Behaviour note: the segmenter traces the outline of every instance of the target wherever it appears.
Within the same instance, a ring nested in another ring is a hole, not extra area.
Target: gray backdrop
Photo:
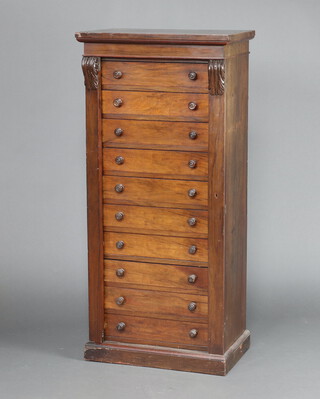
[[[179,0],[144,1],[116,0],[55,0],[0,0],[1,70],[0,74],[1,118],[0,172],[1,184],[1,259],[0,302],[1,326],[0,357],[1,366],[0,383],[5,398],[91,398],[106,397],[187,398],[191,397],[240,398],[313,398],[320,388],[318,359],[319,355],[320,245],[320,178],[319,139],[320,67],[320,2],[316,0],[259,1],[251,0]],[[252,348],[226,378],[161,370],[89,363],[82,361],[82,347],[87,338],[87,280],[84,89],[81,68],[82,45],[74,40],[74,31],[113,27],[208,29],[256,29],[256,38],[250,42],[249,161],[248,211],[248,326],[252,333]]]

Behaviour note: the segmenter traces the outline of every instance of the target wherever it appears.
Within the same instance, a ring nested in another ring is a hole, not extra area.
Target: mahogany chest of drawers
[[[255,31],[178,31],[111,30],[76,33],[77,40],[84,43],[83,69],[86,91],[89,283],[89,319],[90,339],[85,348],[86,360],[164,368],[213,374],[225,375],[249,347],[250,334],[246,327],[246,195],[247,171],[248,44]]]

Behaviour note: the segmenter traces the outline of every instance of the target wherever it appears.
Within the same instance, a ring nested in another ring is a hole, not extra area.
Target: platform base
[[[87,360],[101,362],[130,365],[159,368],[183,371],[202,373],[225,376],[249,348],[250,344],[250,332],[246,329],[236,342],[222,355],[209,354],[205,352],[170,348],[164,348],[146,345],[128,344],[124,344],[117,342],[107,342],[103,344],[97,344],[90,342],[86,343],[84,358]]]

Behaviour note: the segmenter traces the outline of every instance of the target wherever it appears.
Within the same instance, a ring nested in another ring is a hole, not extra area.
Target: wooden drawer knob
[[[191,218],[189,218],[188,221],[189,226],[195,226],[197,222],[197,219],[193,217]]]
[[[116,220],[120,221],[123,220],[124,216],[124,213],[122,212],[117,212],[115,215]]]
[[[190,80],[196,80],[197,78],[197,73],[193,71],[191,72],[189,72],[188,76]]]
[[[196,110],[198,106],[197,107],[197,103],[193,102],[189,102],[188,107],[190,110]]]
[[[192,189],[188,190],[188,196],[191,198],[195,197],[197,194],[197,193],[196,189]]]
[[[121,241],[117,241],[116,244],[116,248],[118,249],[122,249],[123,248],[125,244],[124,241],[120,240]]]
[[[113,78],[118,79],[120,79],[123,75],[121,71],[117,70],[118,71],[114,71],[113,74]]]
[[[125,302],[125,298],[122,296],[121,296],[117,298],[116,299],[115,301],[118,306],[120,306],[124,304]]]
[[[197,164],[197,161],[195,160],[191,160],[188,162],[188,166],[192,169],[196,168]]]
[[[191,338],[196,338],[196,337],[198,334],[198,330],[196,329],[191,329],[189,332],[190,339]]]
[[[120,193],[124,191],[124,185],[120,184],[117,184],[114,189],[116,189],[114,190],[118,193]]]
[[[125,269],[121,268],[118,268],[116,271],[116,276],[120,278],[124,276],[125,272]]]
[[[198,277],[196,276],[198,275],[192,274],[188,276],[188,283],[193,284],[195,283]]]
[[[124,322],[119,322],[116,327],[117,330],[119,331],[123,331],[125,329],[126,325]]]
[[[120,98],[116,98],[118,99],[114,99],[113,104],[115,107],[121,107],[123,103],[123,100]]]
[[[196,139],[198,135],[196,131],[193,131],[189,132],[189,137],[191,140],[195,140]]]
[[[123,134],[123,129],[119,128],[117,128],[114,130],[114,134],[119,137]]]
[[[188,306],[188,310],[192,312],[196,310],[197,306],[196,302],[190,302]]]
[[[195,245],[191,245],[189,248],[189,254],[193,254],[192,255],[196,253],[197,251],[197,246]]]
[[[121,165],[124,163],[124,158],[121,156],[117,156],[115,159],[116,164]]]

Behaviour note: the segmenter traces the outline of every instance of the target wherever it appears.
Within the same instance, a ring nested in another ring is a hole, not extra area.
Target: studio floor
[[[82,356],[83,345],[86,340],[86,325],[50,328],[44,326],[28,331],[9,331],[1,335],[0,348],[0,384],[1,398],[8,399],[75,399],[112,398],[123,399],[139,398],[193,399],[197,398],[276,399],[306,399],[319,397],[320,389],[320,372],[319,359],[320,355],[319,334],[320,321],[309,318],[283,316],[249,322],[252,338],[251,348],[225,378],[221,377],[174,371],[118,365],[103,364],[83,361]]]

